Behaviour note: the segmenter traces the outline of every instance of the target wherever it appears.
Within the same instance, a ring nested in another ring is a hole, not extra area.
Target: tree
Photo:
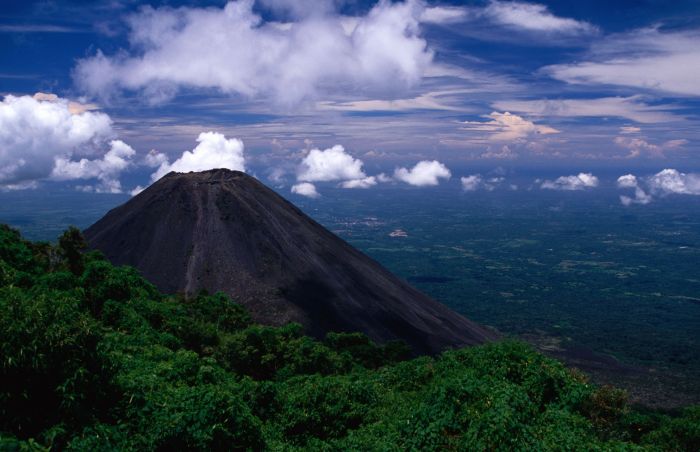
[[[81,231],[77,228],[73,226],[70,226],[59,239],[58,244],[60,255],[64,258],[69,269],[74,275],[79,276],[83,273],[85,265],[83,253],[87,248],[87,244]]]

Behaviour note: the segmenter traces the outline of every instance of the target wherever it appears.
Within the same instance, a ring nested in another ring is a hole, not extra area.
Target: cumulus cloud
[[[631,174],[620,176],[617,180],[618,187],[624,189],[634,189],[634,197],[623,195],[620,196],[621,203],[627,206],[634,204],[640,204],[644,205],[649,203],[656,197],[662,197],[674,194],[689,195],[700,195],[700,174],[692,173],[684,173],[674,169],[665,169],[653,175],[645,178],[639,178]]]
[[[286,170],[282,168],[273,168],[268,170],[268,177],[267,175],[268,180],[276,184],[281,184],[285,179]]]
[[[336,145],[332,147],[324,150],[316,149],[311,149],[302,161],[297,174],[298,181],[314,182],[363,179],[367,176],[363,170],[363,162],[347,153],[342,145]]]
[[[113,192],[121,190],[118,178],[121,171],[129,167],[134,151],[126,144],[114,138],[111,119],[106,114],[94,111],[95,106],[72,102],[49,93],[38,93],[34,96],[5,96],[0,105],[0,187],[11,189],[34,188],[40,180],[67,180],[95,178],[99,180],[98,191]]]
[[[610,36],[592,47],[587,58],[580,62],[554,65],[545,68],[544,72],[557,79],[573,84],[602,85],[616,85],[663,92],[683,96],[700,96],[700,86],[697,75],[700,71],[700,34],[700,30],[664,31],[658,28],[646,28]]]
[[[476,191],[482,183],[482,177],[478,174],[474,174],[476,175],[472,175],[460,178],[461,184],[464,191]]]
[[[136,187],[129,191],[129,193],[132,197],[137,195],[144,191],[146,187],[140,186],[142,185],[137,185]]]
[[[157,152],[156,150],[151,150],[145,157],[142,163],[146,166],[153,168],[158,168],[163,164],[168,162],[168,158],[165,154]]]
[[[553,181],[549,180],[546,180],[541,183],[541,189],[561,190],[568,191],[578,191],[597,187],[599,183],[599,179],[591,173],[579,173],[578,175],[562,176]]]
[[[434,186],[439,184],[439,179],[450,179],[451,173],[445,165],[435,160],[430,161],[424,160],[419,162],[412,169],[402,168],[397,168],[394,172],[394,179],[416,186]]]
[[[99,183],[93,190],[99,193],[122,193],[122,188],[118,175],[132,164],[131,158],[136,154],[132,147],[120,140],[112,140],[110,144],[110,149],[102,158],[90,160],[83,158],[78,161],[72,161],[63,157],[55,157],[55,165],[49,177],[53,180],[61,181],[83,179],[98,179]]]
[[[636,158],[644,155],[656,158],[662,158],[666,157],[666,151],[678,149],[688,142],[686,139],[678,139],[670,140],[658,145],[649,142],[642,138],[625,136],[619,136],[613,139],[615,144],[629,151],[629,152],[626,158]]]
[[[402,3],[380,2],[364,16],[347,17],[315,7],[317,14],[306,14],[292,6],[298,2],[275,2],[274,9],[291,9],[291,22],[266,22],[254,12],[252,0],[228,1],[224,8],[143,8],[128,20],[130,49],[108,56],[99,50],[94,56],[80,60],[73,74],[79,86],[92,96],[103,97],[119,89],[138,91],[156,102],[171,97],[182,87],[213,89],[250,98],[271,99],[279,104],[293,106],[303,101],[340,90],[345,93],[352,87],[362,87],[363,92],[394,92],[415,85],[431,66],[433,54],[420,34],[420,19],[423,9],[422,2],[411,0]]]
[[[463,190],[468,192],[482,189],[488,191],[493,191],[505,181],[505,178],[501,176],[487,178],[483,177],[479,174],[472,175],[460,178],[461,183]],[[509,189],[516,190],[518,186],[511,185]]]
[[[672,194],[700,195],[700,174],[692,173],[687,174],[674,169],[665,169],[652,176],[647,180],[648,187],[653,194],[662,196]]]
[[[650,203],[652,200],[652,196],[648,194],[642,189],[639,187],[635,187],[635,193],[634,197],[623,195],[620,196],[620,200],[623,205],[628,206],[632,204],[640,204],[644,205]]]
[[[512,150],[510,148],[508,145],[503,145],[500,149],[496,150],[490,149],[480,155],[480,158],[486,159],[511,160],[517,158],[518,154]]]
[[[620,201],[623,205],[628,206],[632,204],[649,204],[652,200],[652,196],[647,193],[639,186],[639,182],[636,176],[632,174],[627,174],[619,177],[617,180],[617,186],[620,188],[630,188],[634,189],[634,197],[623,195],[620,196]]]
[[[362,179],[357,179],[345,181],[341,183],[341,187],[350,189],[355,188],[359,188],[364,189],[369,188],[376,185],[378,181],[375,176],[369,176]]]
[[[297,194],[308,197],[312,198],[316,198],[321,195],[318,193],[314,184],[307,182],[303,182],[293,185],[291,188],[291,192]]]
[[[175,161],[171,165],[166,156],[157,153],[149,156],[152,162],[161,161],[160,165],[151,177],[152,181],[156,181],[171,171],[178,172],[202,171],[219,168],[241,171],[245,171],[244,145],[241,140],[234,138],[227,139],[223,134],[211,131],[200,133],[197,139],[198,145],[191,151],[186,151]]]
[[[367,176],[363,169],[363,162],[346,152],[342,145],[336,145],[325,150],[311,149],[303,159],[297,170],[297,181],[304,182],[323,182],[340,181],[340,187],[351,189],[366,189],[385,181],[385,175],[373,176]],[[304,190],[310,190],[307,186]]]
[[[631,174],[627,174],[627,175],[620,176],[617,180],[617,186],[621,188],[634,188],[638,186],[638,182],[636,176]]]
[[[384,173],[381,173],[376,176],[376,178],[377,182],[386,183],[393,181],[393,179],[391,176]]]
[[[507,112],[503,113],[493,112],[487,116],[492,120],[483,122],[479,121],[466,121],[462,123],[465,130],[471,130],[489,133],[489,139],[495,141],[521,141],[529,137],[536,135],[546,135],[559,133],[559,131],[551,127],[543,125],[538,125],[519,116]]]

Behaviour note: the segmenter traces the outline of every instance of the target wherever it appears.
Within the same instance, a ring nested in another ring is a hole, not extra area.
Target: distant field
[[[362,195],[340,191],[305,206],[316,219],[419,288],[471,318],[510,334],[522,336],[545,347],[569,350],[588,349],[652,371],[644,379],[656,381],[662,373],[693,398],[697,397],[700,371],[700,200],[693,197],[666,198],[650,205],[627,208],[619,204],[617,192],[600,190],[593,192],[482,192],[458,194],[446,189],[419,191],[388,189],[376,194]],[[406,231],[409,237],[393,238],[387,234],[398,227]]]

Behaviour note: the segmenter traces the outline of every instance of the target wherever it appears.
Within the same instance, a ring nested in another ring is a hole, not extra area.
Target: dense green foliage
[[[694,406],[677,416],[638,412],[628,407],[623,391],[589,384],[583,376],[515,341],[445,352],[440,356],[409,359],[402,344],[375,345],[361,334],[334,333],[320,341],[304,336],[298,324],[275,328],[254,324],[244,309],[223,295],[201,295],[192,299],[162,295],[132,268],[112,266],[97,253],[85,253],[79,230],[68,230],[55,246],[25,242],[16,231],[0,225],[0,450],[263,450],[567,450],[700,450],[700,408]]]

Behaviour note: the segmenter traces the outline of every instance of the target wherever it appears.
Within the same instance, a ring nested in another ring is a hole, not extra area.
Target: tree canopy
[[[306,337],[298,324],[273,327],[254,324],[244,308],[222,294],[189,297],[162,295],[133,268],[113,266],[98,253],[88,252],[79,230],[71,227],[55,245],[24,241],[16,230],[0,225],[0,450],[19,450],[505,450],[700,450],[700,407],[689,407],[676,416],[635,410],[628,405],[623,390],[592,385],[584,375],[542,355],[522,342],[508,340],[483,346],[446,351],[439,356],[411,358],[404,344],[377,345],[359,333],[331,333],[323,341]]]

